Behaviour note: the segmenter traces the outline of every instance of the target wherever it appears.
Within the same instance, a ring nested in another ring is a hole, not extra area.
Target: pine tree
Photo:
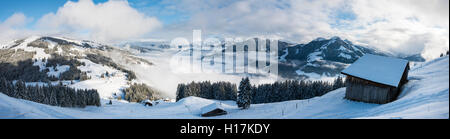
[[[340,76],[338,76],[337,80],[336,78],[333,85],[333,89],[332,90],[338,89],[345,86],[345,84],[342,77]]]
[[[239,89],[237,99],[236,104],[237,102],[238,107],[244,109],[248,109],[250,106],[252,98],[251,99],[252,93],[251,95],[252,89],[248,76],[247,78],[241,80],[243,81],[240,82]]]
[[[185,97],[185,93],[186,89],[185,91],[186,87],[185,84],[179,84],[177,88],[176,97],[176,101],[178,101],[184,98]]]

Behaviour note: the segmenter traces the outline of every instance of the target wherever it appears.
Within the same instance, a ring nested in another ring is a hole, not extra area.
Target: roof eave
[[[342,72],[340,73],[343,74],[347,76],[350,76],[360,79],[372,82],[379,84],[380,84],[391,87],[398,88],[398,84],[397,86],[390,85],[383,83],[378,82],[366,79],[356,76]]]

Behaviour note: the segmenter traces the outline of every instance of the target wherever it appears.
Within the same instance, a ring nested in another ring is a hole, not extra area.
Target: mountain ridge
[[[372,48],[353,44],[351,41],[335,36],[328,39],[320,37],[308,43],[300,44],[282,41],[283,40],[278,41],[279,71],[280,77],[288,79],[313,79],[332,78],[340,75],[340,71],[344,69],[349,65],[365,54],[372,54],[392,57],[422,62],[426,60],[419,54],[404,56],[398,56]],[[138,50],[139,52],[150,53],[153,51],[159,51],[165,49],[170,49],[170,45],[165,42],[131,42],[119,44],[119,47],[113,47],[92,41],[84,40],[75,40],[62,37],[42,36],[33,36],[26,39],[17,40],[9,45],[0,47],[3,49],[11,48],[18,49],[16,48],[27,47],[20,44],[29,43],[38,40],[45,42],[53,42],[59,45],[72,45],[76,47],[105,51],[118,48],[124,48],[125,51],[132,49]],[[50,43],[47,45],[55,45]],[[144,60],[139,61],[143,62]]]
[[[350,64],[354,62],[365,54],[371,54],[406,59],[410,61],[417,61],[422,62],[426,60],[419,54],[403,57],[398,56],[372,48],[362,46],[358,45],[354,45],[351,41],[335,36],[328,39],[322,38],[320,37],[310,42],[305,44],[287,45],[287,43],[281,42],[279,43],[280,67],[282,77],[288,78],[293,76],[302,79],[314,77],[318,78],[325,77],[331,77],[338,76],[342,70],[346,68]]]
[[[83,40],[81,41],[58,37],[44,36],[32,36],[27,38],[14,41],[8,45],[0,47],[0,77],[4,78],[11,81],[23,81],[33,85],[45,85],[49,83],[56,84],[60,82],[68,86],[79,89],[95,89],[99,90],[100,96],[104,98],[114,97],[123,93],[122,89],[129,87],[129,84],[138,82],[136,74],[129,65],[135,66],[152,66],[153,63],[144,59],[135,56],[128,52],[115,47],[91,41]]]

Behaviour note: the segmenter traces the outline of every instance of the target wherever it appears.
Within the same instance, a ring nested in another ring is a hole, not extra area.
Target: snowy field
[[[421,64],[417,64],[411,69],[409,77],[410,81],[406,85],[398,100],[384,105],[356,102],[343,99],[345,94],[345,88],[338,89],[323,96],[307,100],[299,100],[282,102],[276,103],[251,105],[250,109],[246,110],[239,110],[234,101],[222,101],[210,100],[194,97],[190,97],[177,102],[163,102],[153,107],[146,107],[141,104],[113,100],[113,105],[104,105],[110,100],[102,100],[102,107],[72,108],[64,108],[45,105],[23,100],[12,98],[0,93],[0,118],[37,119],[53,118],[110,119],[122,118],[125,119],[171,119],[175,118],[188,119],[196,119],[200,118],[201,108],[208,105],[216,102],[220,102],[229,114],[212,118],[229,119],[312,119],[344,119],[353,118],[358,119],[362,118],[391,119],[406,119],[413,118],[426,119],[430,118],[449,119],[449,56]]]

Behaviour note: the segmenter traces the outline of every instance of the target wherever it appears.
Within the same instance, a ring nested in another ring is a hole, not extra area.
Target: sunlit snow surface
[[[79,71],[86,72],[88,77],[92,78],[91,79],[84,81],[79,82],[74,84],[69,87],[71,87],[79,89],[95,89],[98,91],[101,98],[110,98],[114,96],[115,93],[118,96],[122,94],[121,90],[126,88],[130,86],[128,85],[127,84],[127,78],[124,73],[116,69],[91,62],[90,60],[85,59],[81,59],[78,61],[86,63],[84,64],[86,65],[78,67]],[[100,75],[107,73],[108,71],[109,76],[105,76],[103,79]]]
[[[271,118],[281,119],[286,118],[293,119],[316,118],[334,119],[347,118],[391,118],[395,119],[404,118],[434,118],[449,119],[449,57],[444,57],[422,64],[418,64],[410,70],[410,81],[405,86],[404,90],[400,95],[398,100],[384,105],[356,102],[343,99],[345,92],[345,88],[338,89],[323,96],[307,100],[299,100],[276,103],[251,105],[250,109],[246,110],[242,110],[238,109],[234,101],[223,101],[209,100],[195,97],[191,97],[183,99],[178,102],[163,102],[153,107],[146,107],[141,104],[118,101],[113,101],[113,105],[103,105],[110,100],[102,100],[102,107],[88,107],[83,109],[71,108],[64,108],[45,105],[23,100],[16,99],[0,94],[0,118],[95,118],[107,119],[112,118],[134,118],[139,119],[156,118],[161,119],[184,118],[195,119],[200,118],[201,108],[217,102],[222,102],[222,106],[229,114],[212,118],[226,119]]]

